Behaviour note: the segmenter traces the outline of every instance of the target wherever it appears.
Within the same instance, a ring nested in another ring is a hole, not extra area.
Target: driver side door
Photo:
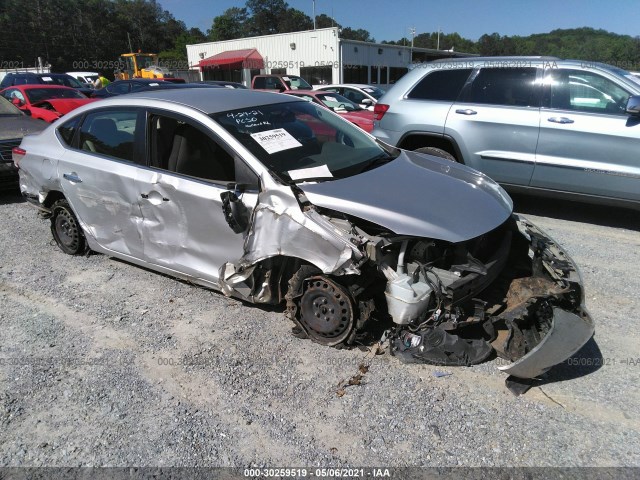
[[[544,84],[543,106],[541,110],[540,133],[536,154],[536,164],[531,181],[531,186],[541,188],[640,201],[640,190],[638,186],[640,167],[636,153],[640,135],[640,123],[637,118],[625,113],[626,101],[632,93],[600,73],[577,69],[553,69],[546,73]]]

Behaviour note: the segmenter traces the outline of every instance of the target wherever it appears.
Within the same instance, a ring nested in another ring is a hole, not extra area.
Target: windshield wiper
[[[368,171],[372,169],[390,162],[395,158],[385,152],[378,155],[369,160],[362,169],[359,170],[358,173],[362,173]]]

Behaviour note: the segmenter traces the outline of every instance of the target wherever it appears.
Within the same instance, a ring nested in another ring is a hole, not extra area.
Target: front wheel
[[[349,343],[355,330],[356,311],[353,299],[346,288],[323,275],[314,267],[306,265],[300,268],[293,276],[289,282],[289,290],[286,297],[289,316],[304,333],[304,337],[326,346],[341,346]]]
[[[86,246],[86,241],[84,235],[77,219],[66,199],[59,199],[52,205],[51,228],[52,234],[59,248],[65,253],[72,255],[79,255],[85,252]]]
[[[422,147],[414,150],[415,152],[427,154],[445,159],[450,161],[457,162],[456,158],[448,152],[444,150],[438,148],[432,147]]]

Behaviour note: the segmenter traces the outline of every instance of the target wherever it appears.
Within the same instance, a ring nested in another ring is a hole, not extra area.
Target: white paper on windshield
[[[366,92],[373,92],[374,90],[370,88],[363,88],[362,90]]]
[[[283,76],[282,78],[283,80],[288,82],[289,80],[290,82],[290,78],[286,76]]]
[[[282,128],[276,129],[251,134],[251,137],[263,148],[270,154],[302,146],[289,132]]]
[[[53,77],[42,77],[42,80],[46,82],[50,82],[53,81],[52,78]]]
[[[326,101],[334,102],[338,102],[337,98],[332,96],[325,96],[324,99]]]
[[[295,181],[300,180],[315,178],[332,178],[333,176],[327,166],[325,164],[320,166],[300,169],[294,170],[290,170],[287,172],[290,178]]]

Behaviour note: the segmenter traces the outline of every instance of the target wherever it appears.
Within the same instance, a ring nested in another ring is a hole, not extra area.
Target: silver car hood
[[[306,183],[298,185],[313,204],[367,220],[389,229],[397,234],[431,238],[454,242],[465,241],[490,231],[504,222],[512,212],[512,201],[503,189],[488,177],[470,168],[432,156],[403,151],[399,157],[389,163],[360,174],[346,178],[318,183]]]

